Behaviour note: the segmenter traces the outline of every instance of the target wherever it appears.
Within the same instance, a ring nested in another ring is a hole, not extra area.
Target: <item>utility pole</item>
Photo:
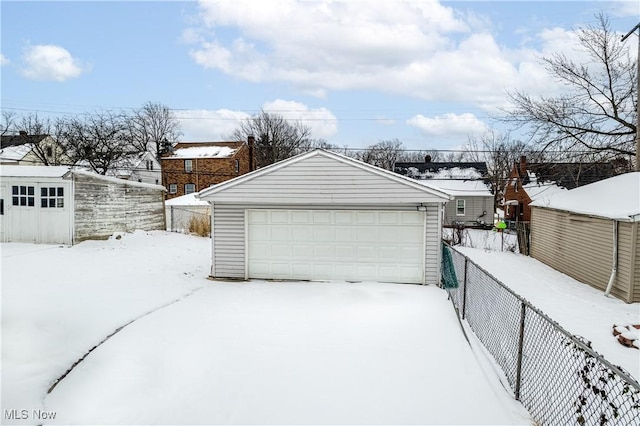
[[[640,33],[639,35],[638,40],[637,75],[637,80],[636,103],[636,144],[635,167],[635,171],[640,171]],[[634,28],[629,31],[626,35],[622,37],[621,41],[623,42],[634,32],[640,28],[640,22]]]

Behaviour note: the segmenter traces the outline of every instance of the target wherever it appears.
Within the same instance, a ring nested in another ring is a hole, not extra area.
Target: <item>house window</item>
[[[193,171],[193,167],[192,160],[189,159],[184,161],[185,171],[189,173]]]
[[[239,160],[236,159],[235,162],[235,173],[238,174],[239,172]]]
[[[20,206],[35,207],[35,186],[12,186],[12,206]]]
[[[48,157],[52,157],[53,155],[53,151],[51,146],[47,146],[46,149],[46,156]]]
[[[463,199],[460,199],[456,200],[456,215],[459,216],[464,216],[465,214],[465,200]]]
[[[195,184],[189,183],[187,185],[186,183],[184,188],[185,190],[185,194],[195,193]]]
[[[153,161],[151,160],[147,160],[146,163],[146,168],[147,170],[151,170],[151,172],[154,168],[153,167]]]
[[[170,194],[174,194],[177,193],[177,184],[173,183],[169,185],[169,192]]]
[[[41,187],[41,208],[64,208],[64,187]]]

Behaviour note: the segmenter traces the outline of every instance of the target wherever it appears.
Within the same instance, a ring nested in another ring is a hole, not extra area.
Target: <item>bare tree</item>
[[[126,115],[106,111],[58,121],[56,136],[58,141],[65,149],[72,162],[81,165],[86,165],[96,173],[104,175],[111,170],[128,167],[130,159],[140,153],[140,147],[135,145]]]
[[[152,153],[158,160],[164,147],[176,143],[181,135],[180,124],[174,113],[166,106],[160,103],[147,102],[142,108],[135,110],[128,120],[129,128],[132,135],[132,141],[140,152],[148,151]]]
[[[577,152],[592,151],[600,160],[620,156],[631,156],[635,154],[634,137],[636,130],[636,104],[638,97],[636,90],[637,68],[630,56],[629,47],[621,43],[619,35],[611,29],[608,18],[602,13],[597,15],[598,25],[585,27],[576,32],[582,50],[591,60],[584,63],[577,63],[561,53],[541,58],[549,75],[566,87],[566,93],[556,97],[536,97],[520,92],[509,93],[512,108],[503,119],[529,130],[532,141],[543,150],[563,151],[571,154]]]
[[[13,133],[14,135],[8,143],[11,144],[19,144],[30,148],[30,155],[35,156],[36,160],[33,160],[47,166],[56,165],[60,165],[64,157],[62,150],[49,137],[55,132],[54,128],[54,124],[49,118],[41,119],[36,112],[16,118],[15,113],[11,112],[3,112],[2,136],[6,137]]]
[[[238,141],[246,141],[249,135],[253,135],[255,139],[254,154],[256,167],[263,167],[293,156],[303,151],[310,146],[311,129],[298,121],[291,122],[276,114],[266,112],[261,110],[259,113],[244,121],[240,125],[233,133],[232,138]]]
[[[13,126],[14,126],[16,115],[14,111],[4,110],[2,112],[2,122],[0,125],[0,135],[3,136],[10,133]]]
[[[496,206],[502,198],[504,189],[508,178],[514,163],[518,162],[520,158],[523,154],[529,154],[529,161],[534,160],[534,156],[531,155],[530,148],[526,143],[516,140],[511,140],[509,134],[498,134],[494,131],[490,131],[478,138],[469,138],[467,145],[465,147],[465,157],[468,161],[485,162],[487,166],[488,176],[495,198]],[[539,156],[535,155],[535,160],[540,160]]]

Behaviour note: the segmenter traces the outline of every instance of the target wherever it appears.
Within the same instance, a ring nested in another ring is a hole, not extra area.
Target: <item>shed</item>
[[[200,192],[199,197],[210,202],[212,209],[212,261],[211,276],[216,278],[373,281],[426,284],[438,283],[441,252],[440,234],[443,205],[453,197],[441,190],[423,185],[411,179],[335,153],[318,149],[288,159],[225,182]]]
[[[582,282],[604,291],[612,279],[611,294],[627,303],[640,302],[640,171],[617,176],[557,194],[545,201],[539,200],[531,203],[531,256],[556,269]]]
[[[0,171],[0,241],[57,244],[73,244],[84,240],[106,238],[115,232],[132,231],[138,229],[147,230],[164,229],[164,218],[163,199],[165,190],[162,186],[128,181],[61,166],[3,166]]]

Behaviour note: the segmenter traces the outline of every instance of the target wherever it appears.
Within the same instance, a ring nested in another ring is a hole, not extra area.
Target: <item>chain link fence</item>
[[[452,260],[458,284],[457,288],[447,288],[459,316],[467,321],[470,327],[504,372],[517,400],[521,401],[539,425],[640,425],[640,384],[621,368],[613,365],[592,349],[589,343],[569,333],[543,313],[462,254],[447,246],[451,250]]]

